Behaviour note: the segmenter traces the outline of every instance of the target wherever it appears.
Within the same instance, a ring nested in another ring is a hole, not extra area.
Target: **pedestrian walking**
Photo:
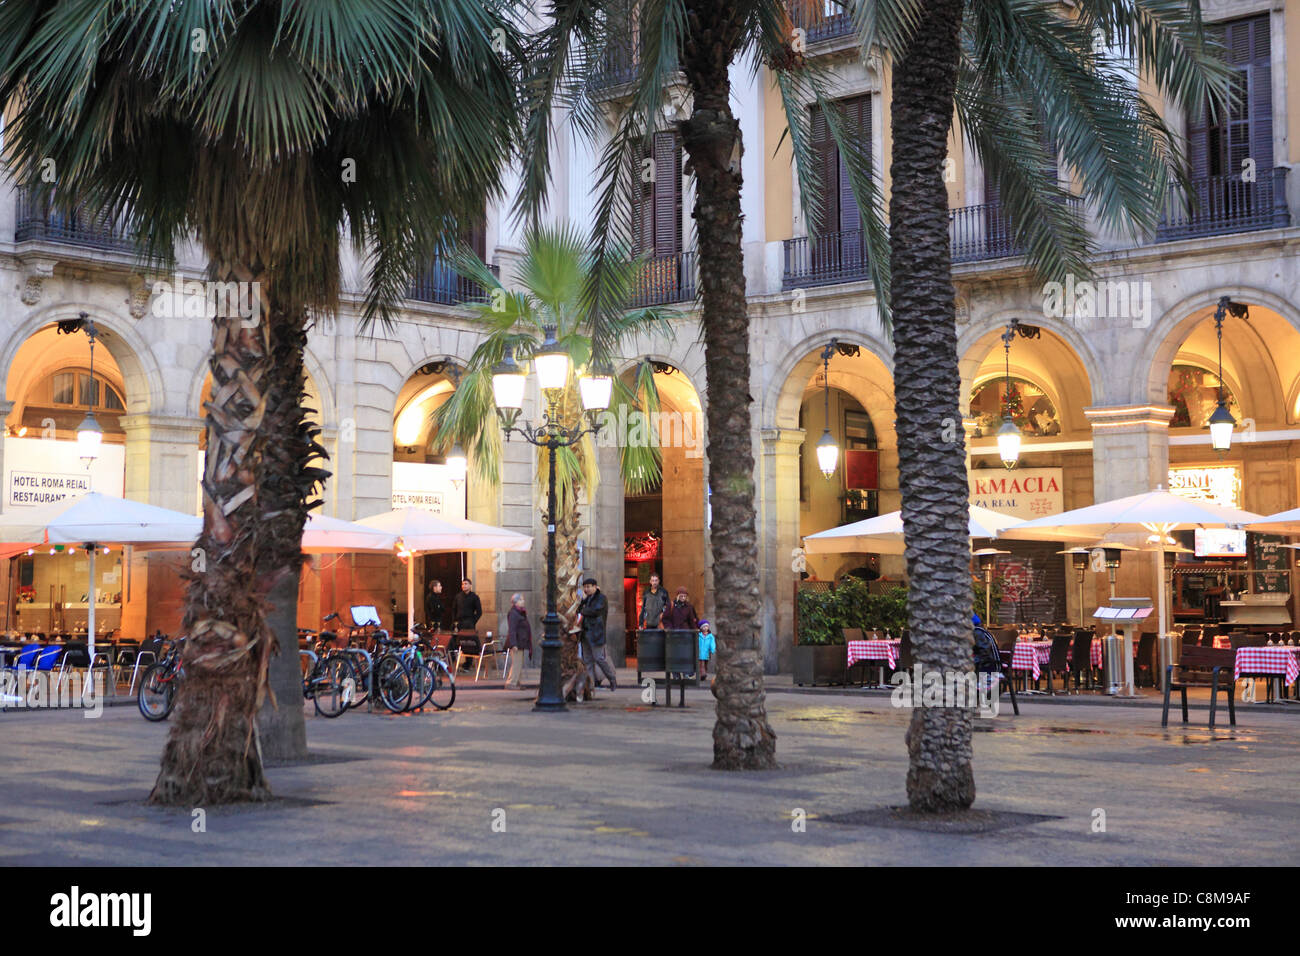
[[[524,595],[515,592],[511,599],[512,605],[507,615],[507,634],[505,643],[508,659],[508,669],[505,682],[507,687],[520,688],[523,672],[526,668],[532,647],[530,622],[527,616]]]
[[[643,597],[641,609],[638,620],[638,626],[642,629],[656,629],[661,627],[661,620],[664,612],[672,602],[667,589],[662,586],[660,576],[656,574],[652,574],[649,579],[650,587]]]
[[[699,619],[689,600],[689,593],[685,587],[678,587],[674,601],[665,612],[662,619],[662,625],[665,629],[690,630],[698,630]]]
[[[582,653],[588,669],[596,679],[596,685],[600,686],[599,676],[603,673],[608,680],[612,691],[617,691],[617,680],[615,671],[605,657],[606,625],[608,601],[598,587],[595,579],[589,577],[583,581],[584,597],[579,607],[579,623],[581,630]]]
[[[708,679],[708,663],[716,651],[716,643],[710,624],[707,620],[701,620],[699,624],[698,645],[698,654],[700,669],[700,677],[702,681]]]

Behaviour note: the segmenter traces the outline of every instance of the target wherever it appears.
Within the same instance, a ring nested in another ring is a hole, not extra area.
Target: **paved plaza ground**
[[[145,723],[133,707],[109,707],[94,721],[75,711],[0,714],[0,865],[347,864],[890,864],[1241,865],[1300,863],[1300,841],[1294,826],[1300,781],[1300,708],[1241,707],[1237,726],[1207,731],[1205,709],[1193,710],[1192,724],[1161,729],[1159,708],[1120,705],[1112,700],[1022,701],[1022,714],[980,721],[974,749],[979,809],[1039,815],[999,830],[973,833],[929,832],[881,823],[881,815],[840,816],[905,803],[907,712],[893,708],[885,694],[775,687],[768,699],[782,768],[756,774],[711,771],[712,697],[688,690],[687,709],[647,707],[636,689],[621,690],[561,714],[534,714],[529,693],[464,687],[451,712],[396,716],[353,712],[333,721],[308,716],[312,762],[268,770],[277,801],[257,808],[206,808],[206,832],[195,832],[195,813],[145,806],[168,726]]]

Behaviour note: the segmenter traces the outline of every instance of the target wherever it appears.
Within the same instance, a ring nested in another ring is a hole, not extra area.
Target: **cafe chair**
[[[102,652],[96,652],[93,662],[90,656],[87,643],[79,641],[70,641],[65,647],[60,662],[56,685],[56,694],[61,692],[65,678],[74,671],[82,671],[90,676],[97,667],[104,671],[106,675],[111,675],[108,657]]]
[[[1091,648],[1093,641],[1093,633],[1085,628],[1075,628],[1070,653],[1070,667],[1073,672],[1076,693],[1083,689],[1094,689],[1096,684],[1095,679],[1095,673],[1091,661]]]
[[[1049,694],[1055,694],[1052,683],[1052,672],[1059,672],[1062,676],[1062,684],[1064,693],[1069,694],[1069,675],[1070,671],[1069,656],[1073,635],[1069,634],[1055,634],[1052,638],[1052,642],[1046,674]]]
[[[502,646],[499,637],[489,641],[484,641],[473,651],[465,651],[461,649],[458,664],[462,661],[466,662],[473,661],[475,666],[474,680],[478,681],[482,672],[485,658],[492,656],[493,667],[499,669],[503,679],[506,671],[501,668],[502,660],[505,650]]]
[[[136,681],[141,671],[156,662],[166,639],[163,635],[156,635],[143,641],[135,653],[132,663],[132,675],[127,695],[135,695]]]
[[[1145,686],[1156,686],[1154,676],[1158,669],[1158,665],[1155,661],[1157,635],[1153,633],[1143,633],[1140,638],[1134,665],[1134,671],[1135,685],[1142,686],[1145,674]],[[1123,673],[1118,669],[1115,673]]]

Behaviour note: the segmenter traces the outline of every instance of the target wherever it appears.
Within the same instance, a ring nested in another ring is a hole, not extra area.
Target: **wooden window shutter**
[[[820,192],[819,200],[814,207],[816,218],[816,231],[823,233],[838,231],[840,220],[840,199],[838,154],[823,112],[819,107],[813,105],[810,109],[811,143],[814,155],[815,170]]]
[[[633,253],[638,255],[654,251],[654,183],[645,181],[644,174],[645,166],[643,162],[637,162],[631,172],[632,195],[631,200],[631,216]],[[652,158],[650,149],[642,159]]]
[[[869,94],[841,101],[846,128],[855,139],[868,162],[871,155],[871,102]],[[849,164],[838,157],[838,196],[839,214],[838,230],[843,231],[859,230],[862,225],[860,209],[852,188],[849,172]]]
[[[654,139],[654,157],[655,179],[653,186],[653,212],[654,224],[653,249],[656,256],[673,255],[682,251],[682,153],[679,137],[675,130],[656,133]]]

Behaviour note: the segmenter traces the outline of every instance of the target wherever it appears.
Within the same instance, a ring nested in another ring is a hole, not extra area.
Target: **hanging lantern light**
[[[1244,319],[1249,319],[1248,306],[1233,302],[1227,295],[1219,299],[1214,315],[1218,355],[1218,398],[1216,408],[1208,420],[1212,448],[1222,456],[1231,447],[1232,435],[1237,423],[1227,407],[1224,392],[1222,354],[1223,324],[1229,313]]]
[[[834,353],[837,342],[833,338],[822,352],[824,371],[823,379],[824,403],[824,431],[816,446],[816,454],[819,468],[824,477],[829,480],[836,472],[839,459],[839,447],[829,427],[830,420],[829,411],[829,359]]]
[[[1018,462],[1021,446],[1022,436],[1010,413],[1010,404],[1011,382],[1009,370],[1009,354],[1011,341],[1014,336],[1017,320],[1013,319],[1002,336],[1004,351],[1005,379],[1003,401],[1003,423],[996,435],[999,456],[1006,469],[1014,469]]]

